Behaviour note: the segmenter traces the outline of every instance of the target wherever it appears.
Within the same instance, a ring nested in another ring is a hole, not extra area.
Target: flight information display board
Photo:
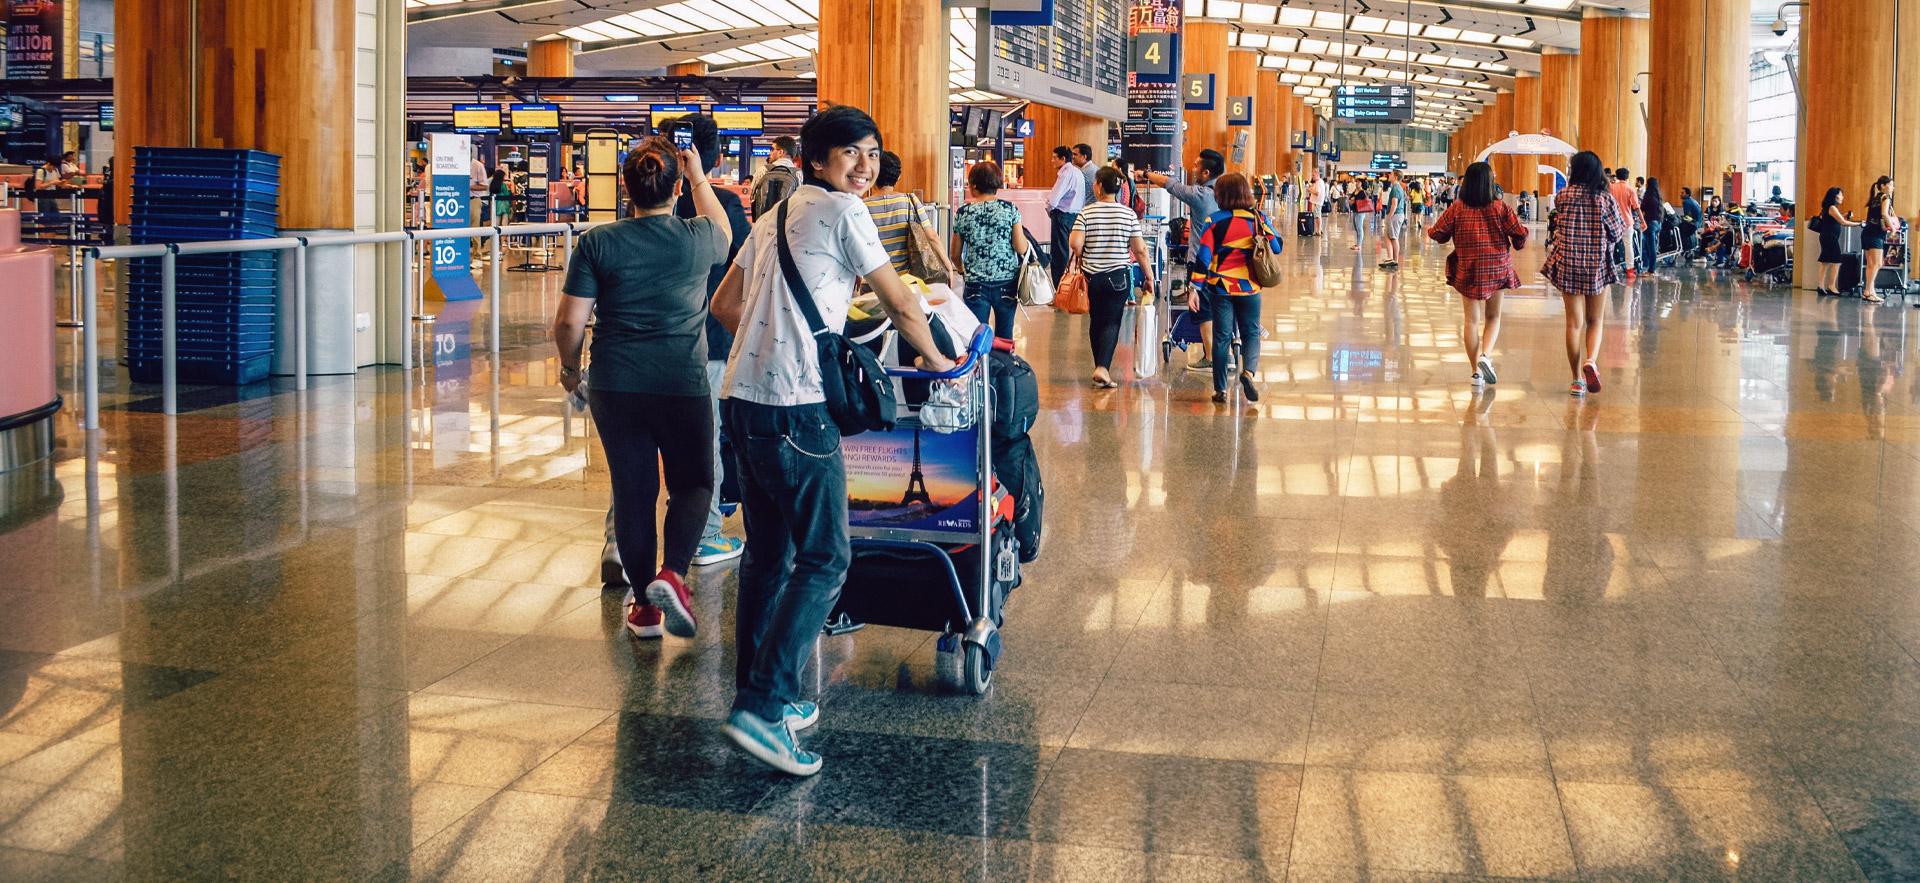
[[[528,134],[557,133],[560,128],[560,111],[557,105],[548,103],[511,104],[510,109],[510,125],[516,132]]]
[[[764,128],[763,105],[734,105],[716,104],[711,107],[711,114],[720,134],[755,136],[763,134]]]
[[[1108,119],[1121,119],[1126,113],[1128,61],[1127,0],[1052,0],[1052,25],[1001,24],[990,19],[976,30],[976,87],[982,90],[1028,99]]]
[[[700,106],[691,104],[652,104],[650,108],[650,128],[657,133],[661,128],[663,122],[683,116],[700,112]]]
[[[455,104],[452,109],[453,125],[456,133],[483,134],[497,132],[501,127],[501,107],[497,104]]]
[[[1414,116],[1414,91],[1412,87],[1403,85],[1381,86],[1340,86],[1335,91],[1335,114],[1337,118],[1354,122],[1377,123],[1410,123]]]

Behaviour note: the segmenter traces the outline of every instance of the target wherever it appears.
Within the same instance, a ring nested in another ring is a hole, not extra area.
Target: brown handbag
[[[950,277],[947,264],[931,232],[925,225],[919,200],[909,195],[912,217],[908,224],[907,259],[907,269],[909,273],[928,283],[950,283]]]

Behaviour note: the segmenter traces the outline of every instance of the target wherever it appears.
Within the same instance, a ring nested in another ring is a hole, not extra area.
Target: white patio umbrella
[[[1509,137],[1490,145],[1479,154],[1475,161],[1484,161],[1493,154],[1511,155],[1562,156],[1570,156],[1578,152],[1578,148],[1564,141],[1545,133],[1526,134],[1510,133]]]

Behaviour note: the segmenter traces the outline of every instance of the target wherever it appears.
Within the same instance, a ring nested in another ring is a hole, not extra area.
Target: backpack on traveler
[[[794,168],[784,165],[777,165],[768,168],[755,180],[749,193],[753,220],[757,220],[775,208],[796,190],[799,183],[799,176]]]

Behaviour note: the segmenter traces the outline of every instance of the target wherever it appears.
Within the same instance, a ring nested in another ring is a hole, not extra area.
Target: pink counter
[[[0,323],[0,472],[43,458],[51,447],[51,419],[61,404],[56,391],[54,341],[55,259],[53,249],[20,245],[20,212],[0,208],[0,277],[8,281],[0,290],[0,315],[7,319]]]

